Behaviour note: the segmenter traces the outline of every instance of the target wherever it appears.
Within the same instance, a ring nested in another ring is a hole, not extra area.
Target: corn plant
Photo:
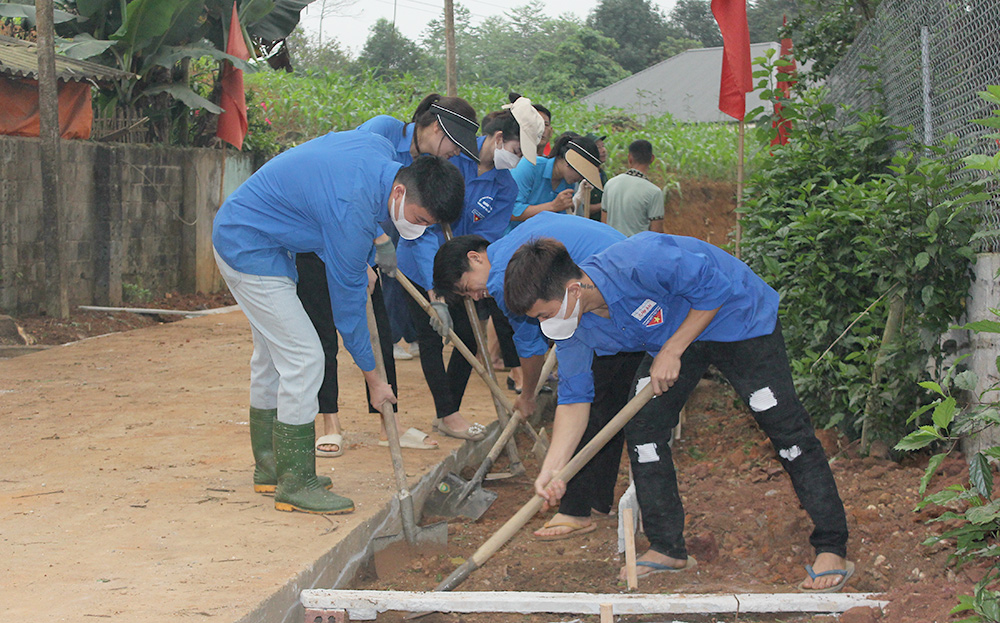
[[[378,80],[369,74],[334,73],[297,75],[261,72],[244,77],[247,86],[255,92],[256,100],[264,104],[280,143],[288,147],[329,132],[352,129],[373,116],[384,114],[408,121],[418,103],[430,92],[444,92],[444,86],[408,75],[390,82]],[[611,175],[624,171],[628,145],[640,137],[653,143],[657,159],[653,171],[653,182],[667,186],[678,179],[731,180],[735,178],[737,133],[731,124],[691,124],[678,121],[669,116],[639,119],[616,109],[601,108],[591,109],[578,102],[563,102],[547,94],[526,91],[522,94],[550,109],[557,135],[564,131],[605,135],[610,158],[605,166]],[[481,115],[499,108],[508,101],[508,93],[500,88],[481,82],[471,82],[460,87],[458,95],[468,100]]]

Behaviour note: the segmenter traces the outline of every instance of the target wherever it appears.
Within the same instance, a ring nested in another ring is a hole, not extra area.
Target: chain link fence
[[[882,0],[875,19],[868,24],[827,80],[831,101],[850,105],[853,110],[869,110],[879,102],[894,125],[912,127],[915,138],[926,144],[937,144],[950,133],[959,139],[958,157],[974,154],[994,155],[1000,147],[994,140],[985,138],[990,129],[973,123],[971,119],[990,116],[989,106],[976,94],[988,85],[1000,85],[1000,0]],[[995,201],[980,207],[983,217],[982,231],[1000,230],[1000,206]],[[1000,252],[1000,235],[981,239],[978,250],[982,252]]]

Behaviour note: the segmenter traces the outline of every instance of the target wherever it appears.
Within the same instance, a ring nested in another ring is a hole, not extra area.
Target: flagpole
[[[742,117],[739,121],[737,160],[738,158],[737,169],[736,206],[735,210],[736,218],[735,247],[735,257],[741,260],[741,245],[742,233],[741,220],[743,203],[744,159],[745,121]]]

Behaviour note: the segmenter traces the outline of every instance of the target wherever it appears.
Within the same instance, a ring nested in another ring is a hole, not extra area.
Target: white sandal
[[[317,457],[332,458],[341,456],[344,451],[343,438],[341,434],[328,434],[317,438],[315,444],[315,453]],[[338,449],[335,451],[321,450],[320,445],[336,445]]]
[[[415,428],[411,427],[400,437],[400,444],[401,448],[421,450],[432,450],[440,447],[436,443],[429,445],[425,442],[430,436]],[[378,443],[379,446],[386,447],[390,446],[388,440],[380,440]]]

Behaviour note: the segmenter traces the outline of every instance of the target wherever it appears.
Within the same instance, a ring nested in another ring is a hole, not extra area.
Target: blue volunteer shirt
[[[410,150],[415,129],[415,123],[407,123],[386,115],[379,115],[359,125],[356,129],[370,132],[385,137],[395,146],[394,160],[405,166],[412,164],[413,160]]]
[[[218,254],[235,270],[252,275],[288,277],[296,282],[295,253],[316,252],[325,264],[334,319],[346,347],[362,370],[371,370],[375,367],[366,320],[367,259],[379,234],[377,223],[388,216],[387,204],[393,181],[401,165],[393,159],[393,145],[383,138],[367,132],[350,131],[326,134],[285,152],[270,160],[228,197],[216,216],[213,225],[213,243]]]
[[[391,142],[395,149],[393,159],[404,166],[408,166],[414,162],[410,150],[415,130],[415,123],[407,123],[387,115],[378,115],[359,125],[356,129],[365,131],[382,136]],[[383,232],[390,236],[393,241],[397,241],[399,237],[391,220],[387,218],[380,223]],[[369,265],[375,267],[375,255],[373,247],[368,259]]]
[[[592,280],[608,304],[610,318],[603,318],[593,313],[584,313],[572,337],[556,342],[559,365],[559,404],[593,402],[594,384],[591,368],[593,353],[643,351],[655,356],[684,320],[690,310],[719,310],[711,322],[695,340],[733,342],[770,334],[776,327],[779,295],[741,261],[714,245],[689,237],[641,232],[578,264]]]
[[[449,159],[460,169],[465,181],[465,194],[463,210],[458,220],[452,224],[453,235],[478,234],[491,243],[500,238],[509,223],[517,193],[517,186],[509,171],[494,168],[479,176],[478,171],[479,164],[464,154]],[[434,256],[445,240],[444,231],[437,225],[428,228],[422,236],[413,241],[401,239],[398,248],[398,266],[403,273],[426,290],[433,289],[432,277]],[[481,149],[486,137],[478,137],[478,145]]]
[[[552,189],[552,175],[555,158],[537,157],[534,165],[524,157],[512,171],[511,174],[519,189],[514,208],[513,216],[521,216],[529,206],[550,202],[563,190],[571,188],[565,181],[561,181],[556,189]],[[513,230],[526,221],[512,221],[509,226],[508,231]]]
[[[565,214],[542,212],[487,247],[487,256],[490,262],[490,270],[487,283],[487,289],[496,302],[499,308],[511,322],[514,333],[514,342],[520,357],[526,358],[546,353],[548,347],[536,319],[512,315],[505,304],[503,288],[506,268],[512,256],[520,246],[540,237],[551,237],[562,243],[567,249],[574,262],[579,263],[621,241],[625,240],[625,236],[609,226],[592,220]],[[617,346],[612,350],[602,354],[612,354],[620,351]]]

